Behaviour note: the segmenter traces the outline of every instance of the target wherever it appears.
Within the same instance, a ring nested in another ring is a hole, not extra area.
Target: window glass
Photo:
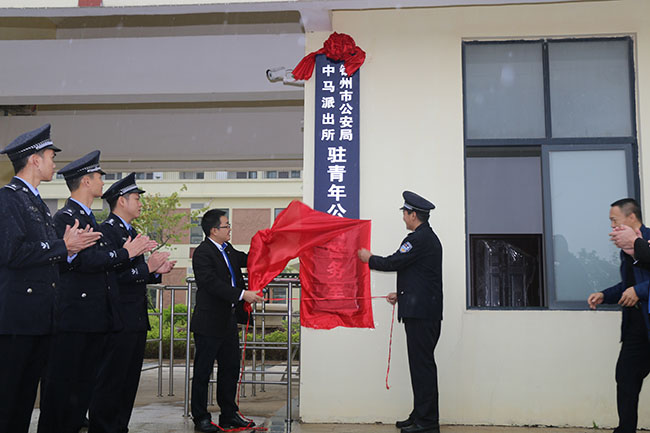
[[[599,137],[632,136],[632,125],[629,62],[629,42],[625,40],[607,41],[561,42],[549,43],[549,68],[551,103],[552,137]]]
[[[542,47],[541,43],[465,44],[465,83],[466,129],[468,139],[512,138],[536,138],[545,136]]]
[[[550,217],[551,229],[547,235],[547,242],[552,242],[552,256],[549,262],[552,266],[555,301],[566,302],[574,301],[584,303],[590,293],[602,290],[620,281],[619,269],[620,261],[618,251],[607,236],[610,231],[609,212],[611,203],[619,199],[629,197],[632,192],[628,190],[627,179],[626,154],[624,150],[580,150],[576,151],[550,151],[548,157],[548,174],[550,190]]]

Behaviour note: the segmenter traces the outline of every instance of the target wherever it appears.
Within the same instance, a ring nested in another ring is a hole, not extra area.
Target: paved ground
[[[166,368],[163,374],[163,396],[158,398],[158,389],[157,370],[144,371],[130,426],[129,433],[195,433],[192,419],[183,417],[184,409],[184,367],[178,367],[174,370],[173,391],[174,395],[169,395],[169,378]],[[250,384],[246,388],[246,397],[241,398],[240,407],[245,415],[253,419],[258,425],[266,427],[270,433],[400,433],[393,425],[377,424],[302,424],[295,422],[290,426],[285,423],[286,413],[286,388],[282,386],[267,386],[265,391],[261,392],[258,385],[256,395],[252,395]],[[597,430],[585,428],[506,427],[492,426],[442,426],[441,433],[592,433],[596,432],[609,433],[610,430]],[[36,433],[36,425],[39,411],[35,408],[29,433]],[[297,400],[294,399],[294,413],[297,413]],[[296,387],[293,394],[297,396],[298,389]],[[215,405],[211,410],[218,410]]]

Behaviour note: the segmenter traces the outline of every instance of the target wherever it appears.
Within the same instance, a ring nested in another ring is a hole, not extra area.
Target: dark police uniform
[[[636,432],[638,417],[638,406],[639,396],[644,379],[650,372],[650,325],[648,304],[649,300],[650,272],[648,265],[636,261],[621,250],[620,254],[621,262],[620,269],[621,281],[617,284],[602,291],[604,295],[603,304],[617,304],[623,292],[629,287],[634,287],[639,300],[634,307],[623,307],[621,330],[621,339],[622,343],[615,374],[617,389],[617,407],[619,418],[619,425],[614,431],[618,433],[632,433]],[[641,242],[646,244],[650,236],[650,229],[642,225],[640,229],[642,236]],[[635,254],[637,249],[635,242]]]
[[[67,250],[63,240],[57,238],[49,210],[41,198],[33,193],[26,182],[14,177],[11,182],[0,189],[0,238],[2,242],[0,255],[0,433],[27,433],[39,382],[45,369],[53,325],[54,291],[59,282],[58,262],[67,259]],[[25,157],[47,148],[58,151],[50,139],[50,125],[48,124],[18,137],[0,153],[7,154],[12,161]]]
[[[124,328],[119,332],[109,334],[105,355],[103,358],[90,406],[90,418],[93,425],[100,425],[103,432],[128,432],[128,425],[137,393],[143,361],[147,332],[150,328],[147,305],[147,284],[161,283],[161,275],[150,273],[144,256],[140,255],[123,264],[116,271],[119,290],[119,300],[118,305]],[[129,237],[134,238],[138,235],[133,227],[128,228],[124,221],[112,212],[100,226],[105,239],[117,247],[121,247]],[[133,193],[145,193],[135,184],[135,173],[131,173],[111,186],[101,198],[110,200]]]
[[[442,245],[428,222],[424,222],[405,238],[396,252],[388,257],[372,255],[369,260],[370,269],[382,271],[397,271],[398,318],[405,326],[410,373],[414,399],[414,407],[402,432],[436,431],[439,426],[437,372],[434,356],[434,350],[440,335],[443,296],[442,289]],[[427,213],[436,206],[410,191],[404,191],[403,196],[405,201],[403,209]]]
[[[114,247],[108,240],[102,238],[94,245],[78,253],[70,263],[66,262],[61,265],[60,282],[56,291],[56,334],[53,340],[50,362],[46,378],[46,389],[43,395],[38,429],[39,433],[65,433],[78,431],[87,410],[104,348],[107,333],[121,329],[122,325],[117,308],[118,286],[114,270],[130,259],[127,249]],[[81,229],[89,225],[96,231],[100,230],[95,217],[74,200],[69,199],[64,207],[57,212],[54,219],[57,234],[62,237],[66,226],[72,226],[77,219]],[[67,180],[96,172],[103,173],[99,165],[99,151],[95,151],[71,163],[59,171]]]

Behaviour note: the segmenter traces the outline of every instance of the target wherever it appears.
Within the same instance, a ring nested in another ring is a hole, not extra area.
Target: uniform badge
[[[405,242],[405,243],[401,245],[400,250],[399,248],[400,253],[405,253],[409,252],[412,248],[412,244],[409,242]]]
[[[47,242],[41,242],[41,245],[42,249],[46,250],[50,248],[49,243]]]
[[[138,272],[137,268],[132,268],[131,271],[132,275],[137,275],[138,273]]]
[[[110,251],[109,253],[109,257],[111,258],[115,258],[117,255],[115,251]]]

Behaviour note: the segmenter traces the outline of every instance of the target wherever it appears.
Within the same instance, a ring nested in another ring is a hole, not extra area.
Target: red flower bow
[[[336,61],[343,61],[348,76],[352,76],[361,66],[365,62],[366,53],[361,48],[357,46],[353,38],[346,34],[334,32],[330,36],[325,42],[322,48],[305,56],[296,67],[292,71],[293,76],[298,80],[308,80],[312,75],[315,64],[315,57],[320,54],[324,54],[330,59]]]

